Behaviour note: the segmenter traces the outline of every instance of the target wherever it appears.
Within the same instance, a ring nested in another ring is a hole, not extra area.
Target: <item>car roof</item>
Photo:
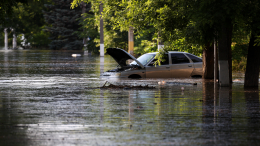
[[[167,51],[170,53],[188,53],[186,52],[174,51]],[[150,53],[145,53],[148,54],[157,54],[159,52],[152,52]]]

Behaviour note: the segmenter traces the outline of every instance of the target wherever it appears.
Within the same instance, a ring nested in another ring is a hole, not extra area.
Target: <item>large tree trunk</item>
[[[252,33],[249,44],[247,59],[247,63],[245,75],[245,79],[244,86],[245,88],[250,87],[258,87],[259,81],[259,75],[260,57],[260,46],[253,45],[255,44],[256,36]]]
[[[219,66],[219,82],[220,86],[230,86],[230,84],[232,81],[232,70],[231,55],[231,51],[232,33],[232,26],[231,19],[229,19],[227,18],[222,24],[221,28],[219,32],[218,44]]]
[[[214,79],[214,48],[213,44],[209,43],[203,50],[203,77],[205,79]]]

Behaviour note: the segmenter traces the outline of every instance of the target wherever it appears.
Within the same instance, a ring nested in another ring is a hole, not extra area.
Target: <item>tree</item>
[[[150,26],[154,27],[157,32],[163,32],[162,37],[165,42],[171,42],[184,37],[188,44],[195,46],[198,45],[204,49],[204,78],[212,78],[213,71],[213,58],[212,51],[214,38],[218,40],[219,55],[219,59],[221,70],[221,77],[224,77],[221,84],[224,86],[229,85],[232,80],[232,60],[231,46],[233,34],[233,31],[244,29],[249,29],[245,32],[259,32],[258,29],[245,28],[248,26],[252,27],[252,23],[259,27],[257,15],[259,12],[258,0],[249,1],[237,0],[220,0],[216,1],[202,0],[193,1],[187,0],[175,0],[177,1],[167,0],[163,1],[157,0],[145,0],[141,1],[133,0],[124,0],[119,2],[115,0],[105,0],[101,2],[104,4],[104,17],[110,18],[114,28],[118,28],[121,30],[127,30],[129,26],[133,26],[137,32],[145,29]],[[93,10],[97,10],[97,5],[100,3],[96,0],[89,0],[93,6]],[[256,43],[258,34],[253,34],[254,38],[250,40]],[[79,0],[74,0],[71,6],[76,6]],[[250,76],[253,72],[259,73],[259,71],[248,71]],[[252,64],[253,62],[249,60],[248,65]],[[255,82],[259,80],[254,78]],[[257,58],[253,59],[258,62]],[[222,74],[224,70],[226,73]],[[247,54],[251,57],[250,53]]]
[[[50,42],[48,38],[49,37],[49,33],[48,32],[44,32],[43,29],[47,24],[44,20],[42,10],[46,10],[46,9],[43,4],[50,3],[51,3],[51,0],[43,0],[41,1],[32,1],[28,2],[28,5],[20,5],[18,9],[14,9],[14,14],[15,14],[12,18],[12,23],[11,27],[15,28],[15,32],[18,34],[23,34],[24,38],[26,39],[25,43],[30,45],[28,46],[35,48],[47,48]]]
[[[11,28],[9,29],[8,29],[9,35],[9,43],[11,43],[10,45],[11,47],[13,35],[17,36],[18,46],[20,45],[21,47],[21,42],[23,41],[24,42],[25,40],[25,44],[30,44],[30,47],[45,47],[49,44],[48,36],[49,38],[48,33],[44,32],[43,33],[43,28],[46,24],[44,20],[42,11],[45,7],[44,8],[44,3],[50,3],[51,0],[41,0],[43,1],[28,0],[28,3],[26,4],[21,3],[17,3],[16,7],[12,7],[12,15],[11,15],[5,18],[9,21],[6,21],[6,22],[2,24],[2,29],[6,28]],[[22,38],[23,37],[26,39],[22,40],[21,41]]]
[[[196,1],[189,3],[191,8],[192,9],[188,8],[188,12],[189,16],[194,23],[195,26],[202,32],[202,36],[206,36],[204,40],[205,44],[213,44],[214,37],[218,41],[218,45],[219,67],[221,68],[220,73],[220,77],[219,81],[220,81],[222,85],[227,86],[232,82],[232,73],[231,48],[233,25],[237,23],[238,15],[237,15],[240,9],[242,1],[232,1],[221,0],[217,1],[199,0],[201,1]],[[228,71],[223,74],[223,72]],[[213,57],[212,59],[211,61],[213,61]],[[213,55],[208,55],[211,56]]]
[[[97,40],[99,37],[98,27],[94,24],[95,21],[93,13],[87,13],[83,14],[83,19],[82,17],[80,23],[82,31],[77,31],[77,33],[80,37],[81,38],[85,38],[87,39],[86,43],[87,47],[86,45],[88,51],[94,54],[98,54],[99,47],[97,47]]]
[[[250,26],[248,28],[251,32],[250,42],[249,42],[247,59],[247,63],[245,75],[245,82],[244,87],[247,88],[258,88],[259,81],[259,77],[260,57],[260,47],[259,40],[257,39],[260,35],[260,27],[259,29],[260,21],[260,17],[259,19],[258,14],[260,11],[260,7],[259,9],[260,3],[258,0],[251,0],[253,1],[249,1],[244,5],[243,10],[241,13],[241,15],[244,19],[246,24],[249,24],[246,26]]]
[[[167,1],[153,0],[137,1],[133,0],[129,1],[103,1],[104,7],[104,12],[103,17],[109,19],[114,30],[128,31],[129,26],[134,26],[136,34],[144,32],[153,28],[152,32],[153,32],[155,36],[159,32],[163,32],[160,36],[163,41],[166,45],[168,50],[176,50],[185,51],[190,50],[188,51],[192,53],[201,54],[200,46],[207,46],[202,43],[207,42],[204,40],[199,43],[198,39],[202,39],[195,34],[196,41],[185,41],[184,37],[190,37],[190,40],[194,40],[193,34],[187,33],[190,30],[186,27],[192,25],[190,17],[186,16],[186,13],[192,11],[185,9],[187,2],[182,0],[174,1],[169,0]],[[92,3],[92,10],[94,10],[94,14],[99,14],[97,13],[99,2],[95,0],[86,1]],[[77,0],[73,0],[72,7],[76,5],[81,1]],[[154,48],[154,47],[147,45],[147,48]],[[147,49],[149,50],[156,51],[153,49]],[[210,37],[212,41],[214,37]],[[192,27],[197,29],[198,27]],[[208,39],[209,37],[204,37]],[[205,44],[209,44],[208,42]],[[145,43],[145,41],[142,42]]]
[[[259,60],[260,52],[260,46],[255,45],[256,41],[256,36],[259,36],[259,34],[254,34],[256,33],[252,32],[248,49],[247,62],[246,70],[245,75],[245,80],[244,87],[247,88],[254,87],[258,88],[259,80],[259,74],[260,58]]]
[[[115,0],[106,0],[102,1],[104,8],[103,15],[102,15],[104,19],[109,20],[109,24],[111,24],[112,28],[111,30],[118,30],[122,32],[128,30],[130,26],[134,27],[135,34],[141,33],[146,30],[151,28],[155,29],[153,31],[156,35],[160,31],[164,32],[161,37],[166,40],[169,40],[169,34],[171,39],[175,35],[175,31],[171,31],[177,28],[186,26],[178,22],[180,21],[182,22],[186,20],[182,15],[175,15],[177,11],[181,12],[182,9],[174,10],[174,8],[181,4],[170,1],[162,2],[158,0],[134,1],[121,1],[119,2]],[[94,0],[85,0],[85,2],[90,2],[92,5],[92,10],[95,15],[96,19],[96,24],[98,24],[99,18],[98,10],[99,10],[100,1]],[[72,9],[80,4],[81,0],[74,0],[72,3]],[[171,22],[165,20],[170,18]],[[174,7],[172,10],[171,7]]]
[[[225,61],[223,60],[228,60],[229,69],[229,73],[230,83],[232,80],[232,68],[231,70],[232,65],[231,61],[232,57],[231,52],[231,45],[232,39],[233,31],[237,32],[243,30],[244,34],[246,32],[251,35],[248,51],[247,64],[245,76],[245,87],[258,87],[259,81],[259,58],[260,54],[259,47],[255,44],[258,42],[257,38],[260,34],[259,24],[260,20],[257,15],[260,11],[259,10],[259,0],[245,1],[241,0],[237,1],[227,1],[223,0],[219,1],[212,1],[202,0],[197,2],[198,5],[193,8],[197,8],[190,14],[194,14],[195,22],[199,22],[203,24],[208,24],[214,28],[217,36],[218,41],[219,53],[219,59]],[[238,37],[233,37],[234,38]]]
[[[20,3],[27,4],[28,0],[2,0],[0,4],[0,20],[1,24],[2,24],[8,21],[9,20],[5,18],[12,16],[13,10],[14,7],[18,7],[18,3]]]
[[[50,49],[55,49],[55,50],[59,49],[63,49],[76,50],[82,49],[83,45],[82,41],[75,32],[79,30],[80,29],[79,20],[80,16],[81,18],[81,9],[77,8],[73,10],[70,9],[70,5],[71,1],[69,0],[62,0],[64,1],[57,0],[53,0],[53,4],[48,4],[44,5],[48,8],[48,11],[44,11],[44,17],[46,22],[52,26],[46,27],[46,31],[50,33],[50,36],[51,42],[49,45]]]

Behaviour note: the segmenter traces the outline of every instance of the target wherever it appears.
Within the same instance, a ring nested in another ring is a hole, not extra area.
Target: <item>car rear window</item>
[[[194,62],[202,62],[202,59],[199,58],[190,54],[185,54]]]
[[[172,60],[172,64],[179,64],[186,63],[190,63],[189,59],[183,54],[181,53],[175,53],[177,54],[173,53],[171,55]]]

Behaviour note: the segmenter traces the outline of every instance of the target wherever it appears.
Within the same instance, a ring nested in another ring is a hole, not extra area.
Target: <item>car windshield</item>
[[[155,54],[145,54],[136,59],[143,65],[146,65],[148,63],[154,58]],[[134,61],[130,64],[133,65],[138,65],[136,61]]]

